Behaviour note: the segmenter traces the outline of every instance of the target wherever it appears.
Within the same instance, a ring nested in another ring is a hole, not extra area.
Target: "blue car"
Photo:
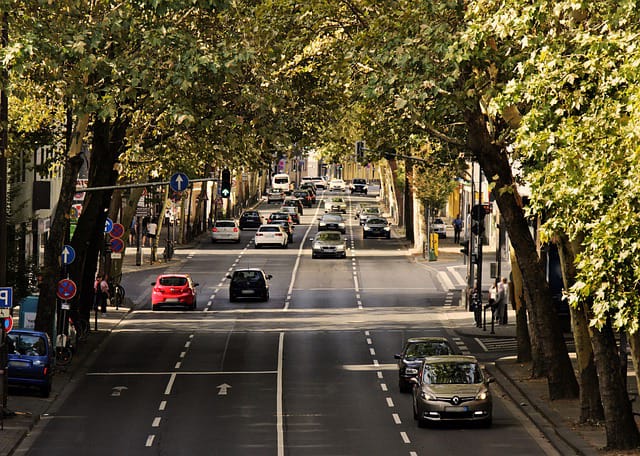
[[[36,387],[44,397],[48,397],[51,391],[53,371],[55,360],[55,352],[47,333],[25,329],[14,329],[7,334],[8,354],[8,382],[10,386]]]

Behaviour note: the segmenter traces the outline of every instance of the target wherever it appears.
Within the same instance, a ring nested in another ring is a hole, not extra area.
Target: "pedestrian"
[[[473,290],[471,296],[471,309],[474,313],[474,318],[476,327],[481,328],[482,326],[482,302],[480,294],[478,290],[477,285]]]
[[[496,287],[497,291],[496,304],[496,309],[495,320],[497,324],[504,324],[503,322],[505,321],[504,314],[506,311],[506,284],[505,286],[506,279],[502,278],[497,281]]]
[[[95,303],[95,309],[101,308],[100,309],[102,313],[106,313],[106,309],[109,296],[109,286],[106,278],[100,274],[98,274],[94,283]]]
[[[460,236],[463,226],[463,222],[459,213],[457,215],[453,222],[454,234],[454,243],[459,243],[460,241]]]
[[[155,218],[150,220],[150,221],[147,225],[147,238],[149,239],[150,247],[153,247],[157,232],[157,224]]]
[[[499,311],[500,324],[505,325],[508,323],[508,314],[509,292],[509,287],[508,280],[505,276],[501,280],[502,290],[501,305],[502,311]]]
[[[489,292],[489,298],[487,306],[491,311],[491,318],[495,321],[496,310],[497,304],[497,284],[495,283],[490,287]]]
[[[136,217],[133,217],[130,225],[129,236],[129,245],[133,245],[136,242],[137,238],[137,222]]]

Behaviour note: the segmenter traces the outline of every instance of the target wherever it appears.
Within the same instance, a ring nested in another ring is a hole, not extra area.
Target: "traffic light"
[[[486,204],[477,204],[472,207],[471,212],[472,219],[476,221],[484,221],[485,216],[491,212],[491,210],[490,205],[485,203]]]
[[[221,189],[221,195],[223,198],[227,198],[230,196],[231,192],[231,175],[229,170],[225,168],[222,172]]]
[[[365,145],[364,141],[356,141],[355,146],[355,162],[358,163],[363,161],[364,159],[364,155]]]

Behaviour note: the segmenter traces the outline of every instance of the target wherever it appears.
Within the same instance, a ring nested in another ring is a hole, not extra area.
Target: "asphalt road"
[[[199,284],[198,311],[174,310],[151,312],[149,301],[150,283],[161,270],[137,272],[126,277],[124,283],[136,306],[109,338],[89,370],[75,380],[75,389],[48,418],[43,419],[22,447],[28,455],[305,455],[485,455],[506,454],[530,455],[549,454],[543,441],[494,385],[494,426],[489,429],[458,425],[419,429],[412,418],[410,395],[399,393],[394,355],[409,336],[432,335],[449,337],[461,352],[460,342],[453,339],[446,314],[450,301],[435,271],[419,267],[405,256],[400,239],[364,239],[354,217],[348,217],[351,249],[346,259],[311,259],[309,237],[316,233],[316,220],[323,209],[306,209],[289,249],[254,249],[252,231],[243,231],[240,244],[200,244],[195,250],[179,252],[186,260],[169,266],[167,270],[191,273]],[[229,303],[225,274],[239,266],[261,267],[271,274],[271,301]],[[366,197],[349,197],[351,205]],[[260,209],[266,216],[270,210],[265,204]]]

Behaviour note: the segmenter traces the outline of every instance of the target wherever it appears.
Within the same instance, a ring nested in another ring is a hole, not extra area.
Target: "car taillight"
[[[48,372],[48,367],[44,367],[43,371],[43,375],[46,376]]]
[[[212,232],[217,232],[218,231],[216,227],[213,227],[212,230]]]
[[[263,234],[261,233],[256,233],[256,236],[263,236]]]
[[[282,233],[275,233],[275,236],[282,236]]]
[[[233,232],[238,232],[239,231],[237,227],[234,227],[233,230]]]

